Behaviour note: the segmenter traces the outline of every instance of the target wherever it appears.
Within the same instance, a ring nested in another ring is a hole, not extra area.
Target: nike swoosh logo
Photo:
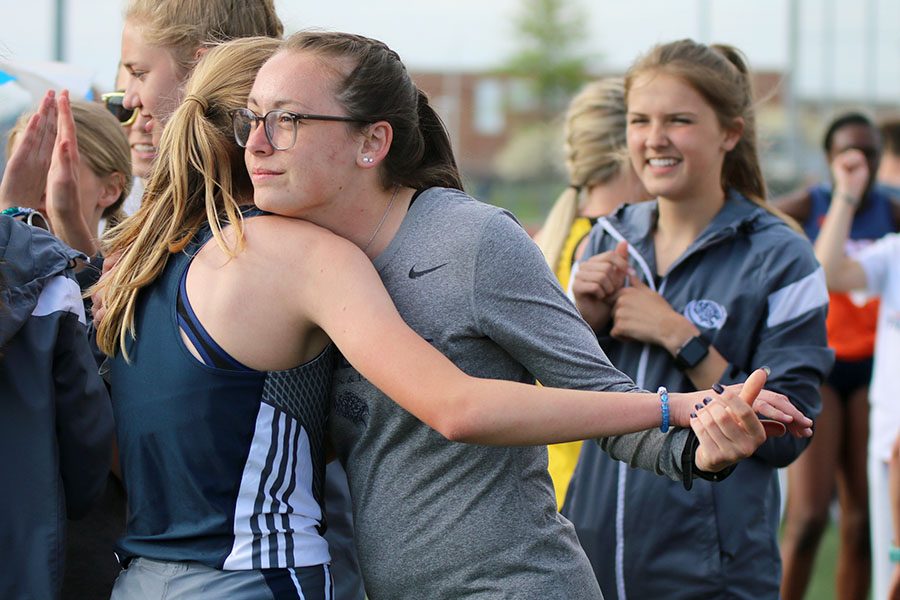
[[[411,267],[408,275],[410,279],[415,279],[438,270],[447,265],[449,263],[444,263],[435,267],[419,271],[415,271],[415,266]]]

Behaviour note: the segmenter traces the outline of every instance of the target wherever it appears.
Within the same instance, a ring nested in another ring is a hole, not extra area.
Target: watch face
[[[698,336],[688,341],[681,349],[676,357],[676,364],[682,368],[691,368],[697,365],[708,353],[708,348],[709,344],[702,338]]]

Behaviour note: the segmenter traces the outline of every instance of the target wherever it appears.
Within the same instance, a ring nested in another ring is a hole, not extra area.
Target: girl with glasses
[[[808,422],[782,396],[759,391],[765,372],[757,371],[740,393],[642,394],[607,362],[592,335],[568,303],[533,244],[509,215],[463,195],[445,130],[395,54],[379,42],[348,34],[302,33],[282,45],[270,40],[236,40],[209,52],[187,85],[185,99],[162,134],[160,158],[138,213],[114,232],[108,246],[122,257],[100,286],[108,312],[97,330],[100,347],[114,357],[111,374],[120,450],[132,517],[118,552],[129,565],[117,582],[113,598],[157,596],[162,588],[187,596],[202,586],[218,597],[292,597],[323,598],[329,593],[322,486],[328,408],[334,445],[349,473],[367,595],[376,598],[495,597],[506,589],[531,595],[598,598],[599,591],[570,526],[556,513],[542,444],[670,426],[692,427],[667,434],[657,431],[603,442],[616,455],[689,483],[698,470],[718,471],[751,452],[766,436],[754,410],[786,421],[796,435],[810,435]],[[532,372],[546,384],[606,390],[600,393],[535,387]],[[521,287],[520,270],[531,283],[540,264],[546,273],[537,286]],[[270,111],[289,111],[294,116],[267,126]],[[370,257],[403,313],[394,309]],[[278,138],[277,124],[291,125],[286,139]],[[304,113],[341,119],[303,119]]]

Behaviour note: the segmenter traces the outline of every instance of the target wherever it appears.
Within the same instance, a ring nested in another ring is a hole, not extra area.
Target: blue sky
[[[516,38],[511,22],[520,5],[519,0],[276,0],[277,7],[289,31],[312,26],[353,31],[381,39],[397,50],[412,69],[455,70],[488,69],[498,65],[515,50]],[[788,64],[789,0],[574,0],[582,4],[591,38],[585,50],[598,57],[598,67],[611,71],[624,70],[634,57],[656,42],[684,37],[735,44],[747,54],[753,68],[784,69]],[[802,94],[863,99],[874,96],[900,105],[900,3],[895,0],[796,0],[798,23],[799,88]],[[111,87],[118,58],[122,0],[65,0],[68,7],[66,59],[93,72],[95,81],[103,90]],[[19,61],[48,60],[52,55],[52,11],[56,0],[31,0],[25,3],[8,1],[0,4],[0,22],[8,23],[0,35],[0,56]]]

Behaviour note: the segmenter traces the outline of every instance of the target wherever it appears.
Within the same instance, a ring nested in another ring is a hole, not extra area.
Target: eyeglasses
[[[106,108],[119,122],[123,126],[128,126],[132,125],[136,118],[138,110],[126,108],[123,103],[125,93],[122,91],[117,91],[104,94],[100,97]]]
[[[252,132],[258,125],[261,120],[264,124],[264,131],[269,144],[276,150],[288,150],[293,147],[296,141],[297,126],[305,120],[334,121],[343,122],[365,122],[354,118],[345,116],[333,116],[295,113],[283,110],[273,110],[261,116],[246,108],[231,111],[232,122],[235,140],[240,147],[245,148]]]

